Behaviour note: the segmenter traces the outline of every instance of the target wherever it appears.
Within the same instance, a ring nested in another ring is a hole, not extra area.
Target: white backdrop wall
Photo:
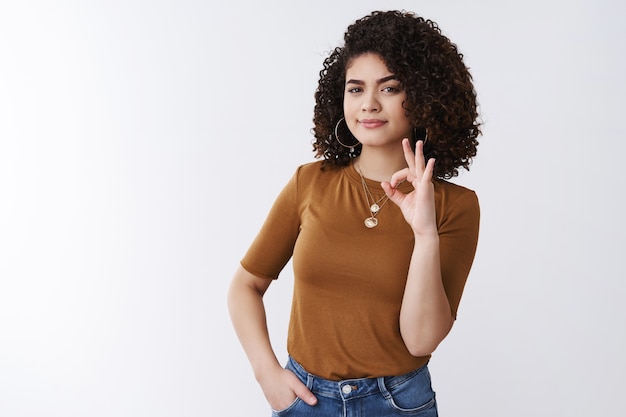
[[[474,77],[484,123],[479,154],[470,172],[454,180],[478,191],[483,216],[479,248],[454,330],[435,353],[431,366],[442,416],[622,416],[626,308],[623,158],[626,152],[624,114],[626,59],[623,46],[625,5],[617,1],[458,1],[262,2],[128,1],[4,1],[0,3],[0,416],[40,416],[261,416],[270,414],[229,323],[224,299],[232,272],[260,226],[275,196],[299,164],[313,160],[311,141],[313,94],[323,58],[341,39],[347,24],[374,9],[409,9],[437,21],[465,55]],[[273,345],[283,361],[292,277],[289,267],[266,295]]]

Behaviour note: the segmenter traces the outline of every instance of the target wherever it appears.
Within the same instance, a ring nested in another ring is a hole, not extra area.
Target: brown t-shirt
[[[420,367],[428,361],[429,357],[414,357],[408,351],[400,334],[399,315],[409,264],[414,245],[413,233],[396,204],[389,202],[377,213],[378,226],[369,230],[363,223],[370,213],[360,177],[352,164],[346,167],[321,170],[319,161],[300,166],[277,198],[262,228],[241,262],[247,271],[260,277],[275,279],[293,255],[294,290],[287,345],[289,354],[309,372],[330,380],[400,375]],[[476,250],[479,225],[479,205],[475,193],[469,189],[438,179],[434,184],[443,282],[454,318]],[[379,182],[365,180],[376,201],[385,194]],[[410,183],[401,183],[398,188],[405,193],[412,190]]]

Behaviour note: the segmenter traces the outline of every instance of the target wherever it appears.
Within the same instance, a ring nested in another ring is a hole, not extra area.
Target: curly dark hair
[[[472,159],[476,154],[478,142],[477,138],[480,134],[476,96],[471,75],[455,45],[443,34],[436,23],[406,11],[375,11],[350,25],[344,35],[344,46],[335,48],[324,61],[315,95],[313,148],[316,158],[324,157],[323,166],[344,166],[361,153],[361,145],[341,122],[340,138],[344,144],[358,143],[352,150],[339,144],[334,134],[335,126],[343,116],[343,100],[346,69],[352,59],[366,53],[375,53],[381,57],[390,71],[397,77],[407,96],[404,105],[409,122],[414,128],[413,144],[427,135],[424,150],[426,158],[436,158],[434,177],[446,179],[457,176],[459,166],[469,170]]]

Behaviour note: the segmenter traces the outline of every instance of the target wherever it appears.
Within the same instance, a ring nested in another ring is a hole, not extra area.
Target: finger
[[[415,161],[416,159],[410,144],[409,140],[405,138],[402,142],[402,145],[406,162],[407,162],[409,170],[412,172],[415,172]]]
[[[406,197],[406,195],[394,187],[392,187],[391,183],[387,182],[382,182],[381,185],[386,194],[391,201],[397,205],[400,206]]]
[[[405,180],[409,182],[412,182],[415,178],[411,170],[410,172],[410,168],[405,168],[401,170],[394,173],[391,178],[389,182],[391,186],[391,187],[396,188],[401,182]]]
[[[424,172],[426,163],[423,151],[424,144],[422,140],[418,140],[416,143],[416,149],[414,157],[414,165],[416,169],[416,175],[420,176]]]
[[[434,158],[430,158],[427,163],[421,180],[423,182],[427,182],[432,181],[434,170],[435,162],[436,162]]]
[[[307,404],[312,406],[317,403],[317,399],[313,393],[299,380],[294,382],[293,387],[291,387],[295,395],[301,399]]]

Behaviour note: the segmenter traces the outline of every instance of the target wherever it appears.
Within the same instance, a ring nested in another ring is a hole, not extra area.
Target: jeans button
[[[352,387],[349,385],[344,385],[342,388],[342,390],[343,394],[347,395],[348,394],[352,391]]]

